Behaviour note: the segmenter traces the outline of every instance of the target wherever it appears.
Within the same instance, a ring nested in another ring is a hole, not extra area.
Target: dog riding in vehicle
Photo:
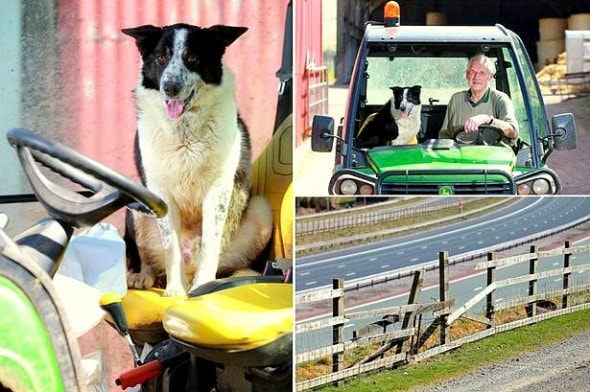
[[[326,116],[314,116],[312,128],[312,149],[319,152],[332,150],[335,140],[337,145],[334,171],[328,187],[329,194],[555,194],[561,190],[559,175],[547,165],[547,160],[554,150],[575,148],[576,130],[573,114],[557,114],[549,121],[532,65],[521,39],[513,32],[498,24],[494,26],[399,26],[399,5],[390,1],[386,7],[385,23],[367,23],[352,73],[345,117],[334,134],[334,120]],[[514,146],[506,146],[495,128],[487,125],[471,135],[462,134],[452,139],[440,139],[439,135],[451,95],[465,89],[465,73],[468,59],[482,53],[493,61],[497,71],[490,87],[506,94],[513,103],[520,133]],[[368,118],[376,115],[388,100],[392,100],[390,86],[421,86],[419,105],[413,109],[421,114],[414,124],[418,123],[417,144],[391,143],[384,145],[367,145],[364,141],[364,124]]]

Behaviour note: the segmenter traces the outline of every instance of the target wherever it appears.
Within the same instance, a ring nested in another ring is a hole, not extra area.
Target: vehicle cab
[[[386,5],[385,23],[367,23],[353,69],[344,118],[334,134],[334,120],[326,116],[314,116],[312,128],[312,150],[330,152],[336,142],[335,168],[327,190],[332,194],[555,194],[561,190],[559,175],[546,164],[550,155],[555,150],[576,148],[576,129],[573,114],[557,114],[549,121],[534,70],[523,43],[515,33],[498,24],[492,26],[400,26],[398,3],[390,2]],[[476,139],[439,139],[438,135],[444,120],[448,102],[453,93],[468,90],[465,74],[468,58],[482,52],[496,64],[496,74],[491,87],[504,92],[511,98],[520,130],[519,141],[513,146],[490,140],[483,133]],[[421,122],[416,144],[376,147],[368,149],[355,147],[355,141],[367,117],[376,112],[392,97],[390,87],[421,85]]]

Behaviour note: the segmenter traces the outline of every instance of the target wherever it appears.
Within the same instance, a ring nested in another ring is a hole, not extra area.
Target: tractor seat
[[[146,290],[140,290],[130,289],[122,300],[123,309],[126,316],[130,335],[135,342],[142,343],[157,344],[168,337],[168,333],[164,329],[162,322],[165,311],[172,305],[187,299],[186,297],[167,297],[161,296],[164,290],[160,288],[153,288]],[[200,298],[199,303],[203,301],[207,302],[210,294],[241,286],[250,286],[262,284],[282,285],[284,290],[286,286],[290,291],[293,285],[282,283],[283,276],[270,275],[272,276],[231,277],[212,281],[189,294],[190,299]],[[284,295],[281,290],[281,298],[285,295],[289,301],[288,307],[292,307],[292,291]],[[218,301],[214,295],[215,306],[224,306],[224,303]],[[257,301],[260,299],[250,295],[249,299]],[[233,311],[230,309],[223,309],[223,311]],[[189,338],[189,342],[195,341]],[[230,316],[226,315],[221,318]],[[261,288],[263,286],[255,286]]]
[[[292,283],[263,283],[244,284],[188,298],[174,303],[167,308],[162,319],[164,328],[171,337],[197,356],[219,363],[236,364],[249,363],[252,367],[280,363],[291,358],[292,352],[293,309],[292,304]]]
[[[130,334],[133,340],[139,343],[147,342],[152,345],[157,344],[168,337],[162,325],[162,318],[166,309],[171,305],[186,298],[187,297],[167,297],[161,296],[164,290],[159,288],[151,288],[153,289],[143,290],[130,289],[122,300],[123,307],[127,320]]]

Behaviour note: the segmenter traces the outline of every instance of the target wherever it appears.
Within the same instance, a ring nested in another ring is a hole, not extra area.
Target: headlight
[[[544,179],[538,179],[532,182],[532,190],[534,194],[539,195],[544,195],[549,193],[550,191],[550,185],[548,181]]]
[[[559,188],[554,175],[550,172],[545,170],[545,171],[530,173],[526,176],[522,176],[516,181],[517,185],[517,193],[520,195],[544,195],[557,193]]]
[[[345,169],[334,174],[330,180],[329,189],[330,194],[337,195],[370,195],[374,194],[375,184],[375,179],[373,175],[366,174],[353,170]]]
[[[346,195],[352,195],[357,193],[358,187],[355,181],[351,179],[345,179],[341,181],[340,186],[340,193]]]
[[[374,188],[372,185],[366,184],[362,184],[360,188],[360,194],[365,195],[372,195],[374,192]]]
[[[517,191],[518,195],[530,195],[531,193],[531,189],[528,182],[523,184],[519,184],[517,188]]]

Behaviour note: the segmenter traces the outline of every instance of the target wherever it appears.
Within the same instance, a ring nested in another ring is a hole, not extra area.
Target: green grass
[[[387,370],[371,373],[345,381],[340,387],[328,387],[316,389],[327,392],[331,391],[378,392],[411,391],[416,388],[430,384],[434,384],[472,372],[482,367],[514,358],[524,353],[547,345],[565,340],[575,334],[589,329],[590,310],[584,310],[540,322],[536,324],[497,334],[473,343],[467,344],[449,353],[440,355],[419,363],[409,365],[393,370]]]

